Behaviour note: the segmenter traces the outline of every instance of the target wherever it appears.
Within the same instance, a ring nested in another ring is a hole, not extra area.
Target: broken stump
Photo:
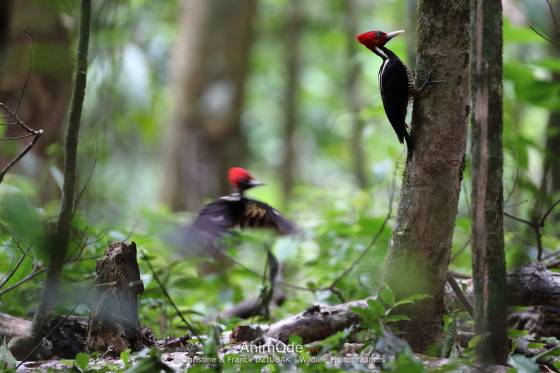
[[[95,294],[93,299],[86,343],[87,350],[118,356],[121,352],[129,348],[134,351],[142,349],[142,333],[138,318],[137,298],[144,290],[137,261],[137,251],[135,241],[129,245],[123,242],[111,243],[106,253],[105,257],[97,261],[96,271]]]

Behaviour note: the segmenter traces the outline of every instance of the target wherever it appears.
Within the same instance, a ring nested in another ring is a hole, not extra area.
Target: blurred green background
[[[178,305],[199,323],[258,293],[263,280],[236,264],[219,273],[200,272],[202,258],[187,258],[162,236],[189,221],[203,203],[227,192],[226,169],[238,164],[268,184],[249,194],[277,207],[304,229],[302,237],[276,238],[261,232],[244,232],[229,245],[228,253],[247,267],[262,273],[268,244],[284,265],[284,280],[310,290],[286,289],[286,304],[272,312],[275,319],[301,310],[314,301],[339,302],[335,293],[315,289],[328,286],[362,253],[381,226],[390,209],[396,212],[400,179],[406,154],[384,115],[377,80],[380,59],[354,41],[355,34],[373,29],[388,31],[404,28],[406,33],[387,45],[414,70],[415,2],[411,0],[261,0],[123,1],[95,0],[88,83],[79,150],[79,179],[83,192],[75,217],[71,256],[63,274],[64,298],[60,308],[68,310],[78,302],[77,313],[88,314],[88,304],[82,300],[95,276],[95,261],[113,240],[132,240],[149,256]],[[21,265],[7,283],[0,282],[0,311],[29,318],[36,306],[45,264],[41,240],[58,210],[61,181],[61,146],[69,99],[77,24],[78,2],[68,0],[19,0],[0,3],[0,101],[15,106],[29,66],[29,46],[23,30],[26,26],[33,41],[33,66],[19,115],[32,127],[45,129],[45,135],[31,154],[27,155],[0,185],[0,279],[8,275],[22,257]],[[545,0],[504,0],[504,105],[505,191],[507,212],[529,219],[542,213],[560,193],[560,52],[530,29],[531,25],[552,37],[556,36]],[[337,286],[345,299],[356,299],[372,293],[377,286],[391,233],[392,219],[368,254]],[[142,261],[141,268],[146,291],[141,300],[141,321],[162,336],[185,330]],[[453,271],[470,274],[469,235],[470,170],[469,155],[453,243]],[[506,252],[509,269],[536,259],[536,241],[529,228],[506,219]],[[557,213],[544,228],[545,255],[553,255],[560,245]],[[0,159],[4,164],[26,144],[21,141],[1,141]],[[18,133],[14,126],[2,125],[0,132],[6,138]]]

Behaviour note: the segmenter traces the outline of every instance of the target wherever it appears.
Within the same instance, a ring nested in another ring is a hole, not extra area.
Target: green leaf
[[[4,340],[2,345],[0,347],[0,369],[4,370],[5,369],[13,369],[17,366],[17,361],[11,353],[9,349],[7,347],[5,340]]]
[[[410,318],[405,315],[401,315],[397,314],[398,315],[390,315],[383,319],[387,323],[391,323],[403,321],[410,321]]]
[[[128,368],[130,365],[130,351],[128,348],[120,353],[120,358],[123,363],[125,368]]]
[[[376,315],[380,317],[385,315],[385,311],[384,307],[379,300],[372,299],[368,299],[367,304],[368,304],[368,308],[373,311]]]
[[[385,285],[379,290],[378,294],[379,298],[387,305],[392,307],[395,303],[396,300],[393,291],[386,285]]]
[[[393,305],[394,308],[407,304],[412,304],[418,301],[419,301],[432,297],[426,294],[414,294],[409,296],[405,297],[398,301]]]
[[[539,373],[540,371],[539,366],[534,362],[530,359],[524,356],[525,355],[516,354],[512,355],[508,358],[508,364],[514,368],[520,373]]]
[[[82,372],[84,372],[87,368],[88,367],[90,358],[88,354],[82,353],[78,353],[75,358],[74,361],[75,366]]]

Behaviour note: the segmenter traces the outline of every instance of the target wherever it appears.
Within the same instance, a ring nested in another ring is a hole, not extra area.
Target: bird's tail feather
[[[406,131],[407,130],[403,131],[404,138],[407,145],[408,150],[408,154],[409,156],[412,154],[413,150],[413,143],[411,138],[408,132]]]

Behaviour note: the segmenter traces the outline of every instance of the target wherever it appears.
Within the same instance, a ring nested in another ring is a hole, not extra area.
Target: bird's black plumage
[[[238,194],[233,194],[221,198],[207,205],[202,209],[197,217],[191,225],[196,229],[205,232],[213,236],[217,237],[221,236],[229,230],[236,227],[245,228],[269,228],[274,230],[281,234],[287,234],[294,233],[296,229],[295,225],[283,216],[275,209],[269,205],[260,201],[250,199]]]
[[[384,109],[389,120],[400,142],[406,141],[409,152],[413,148],[407,130],[406,119],[407,109],[408,103],[412,95],[412,82],[409,70],[402,62],[392,51],[385,47],[380,47],[380,52],[373,51],[383,59],[379,72],[379,81]]]

